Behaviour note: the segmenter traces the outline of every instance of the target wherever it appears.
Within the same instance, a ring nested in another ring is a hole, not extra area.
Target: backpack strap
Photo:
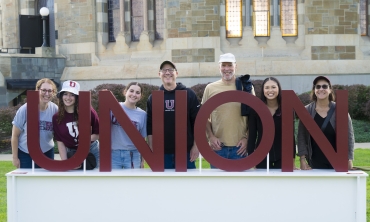
[[[327,114],[326,118],[322,126],[321,125],[321,129],[323,132],[326,128],[335,110],[335,104],[332,104],[332,105],[329,110]]]

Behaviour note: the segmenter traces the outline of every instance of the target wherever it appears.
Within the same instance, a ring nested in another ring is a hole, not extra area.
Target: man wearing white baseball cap
[[[58,94],[59,102],[59,108],[58,112],[53,117],[53,123],[54,137],[57,142],[59,153],[62,160],[69,158],[74,155],[74,154],[78,148],[79,142],[79,129],[78,125],[79,115],[79,94],[80,86],[78,82],[70,80],[68,80],[63,83],[62,88]],[[91,166],[90,168],[88,167],[85,169],[92,169],[99,165],[99,119],[98,115],[94,109],[90,105],[91,117],[91,137],[90,152],[94,156],[89,155],[86,161],[87,166]]]
[[[211,114],[210,119],[207,123],[206,131],[210,145],[217,154],[228,159],[239,159],[246,156],[247,136],[247,116],[242,116],[241,109],[241,104],[233,102],[224,104],[216,108]],[[230,53],[227,53],[219,56],[219,68],[221,76],[221,79],[207,85],[203,94],[202,103],[203,104],[214,95],[223,92],[237,89],[235,73],[237,68],[236,60],[234,55]],[[255,95],[253,87],[250,92]]]

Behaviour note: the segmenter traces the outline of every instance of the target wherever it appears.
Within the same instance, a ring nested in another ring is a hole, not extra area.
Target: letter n
[[[163,128],[163,93],[158,95],[157,91],[152,93],[153,99],[153,117],[153,124],[156,128],[153,132],[153,153],[152,151],[138,130],[132,123],[130,119],[110,91],[99,91],[99,104],[100,130],[100,172],[107,172],[111,171],[111,125],[110,112],[111,110],[118,122],[122,127],[142,156],[151,168],[155,172],[164,171],[164,167]]]
[[[292,156],[293,150],[293,136],[293,123],[292,125],[294,111],[296,112],[301,122],[306,128],[311,136],[315,141],[334,168],[338,172],[348,172],[348,156],[347,158],[348,147],[348,96],[346,91],[342,90],[335,91],[337,95],[336,110],[336,143],[337,153],[334,149],[323,133],[319,126],[318,126],[302,104],[300,100],[292,90],[282,90],[282,126],[283,130],[282,137],[282,172],[292,172],[293,170]]]
[[[90,92],[80,92],[79,95],[79,146],[73,158],[61,161],[58,161],[50,159],[44,155],[40,147],[39,140],[40,136],[39,125],[39,91],[27,91],[27,133],[28,131],[27,139],[27,143],[30,155],[36,164],[45,169],[53,171],[62,171],[71,170],[75,168],[81,164],[87,156],[90,148],[91,134],[90,135],[91,130],[90,123],[91,119],[90,102]]]

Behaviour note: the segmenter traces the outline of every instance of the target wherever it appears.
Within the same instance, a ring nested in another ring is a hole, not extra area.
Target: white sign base
[[[172,170],[156,173],[149,169],[129,170],[115,170],[111,172],[85,171],[52,172],[41,169],[30,170],[18,169],[7,174],[7,192],[8,222],[67,222],[78,222],[87,221],[91,222],[116,221],[141,222],[204,222],[208,221],[217,222],[232,222],[237,221],[260,222],[298,222],[329,221],[366,222],[366,179],[368,175],[361,171],[353,171],[346,173],[340,173],[330,170],[295,171],[291,173],[284,173],[279,170],[250,170],[243,172],[227,172],[219,170],[192,170],[183,173],[179,173]]]

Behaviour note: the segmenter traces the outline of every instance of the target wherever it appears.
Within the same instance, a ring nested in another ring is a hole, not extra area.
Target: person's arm
[[[212,127],[210,120],[208,120],[206,126],[206,130],[210,144],[211,148],[214,150],[221,150],[221,143],[219,139],[220,138],[218,138],[213,134]]]
[[[190,162],[194,162],[199,156],[199,151],[195,142],[194,140],[193,145],[190,151]]]
[[[92,134],[91,137],[91,142],[93,142],[99,139],[99,134]]]
[[[300,169],[303,170],[309,170],[312,168],[308,165],[307,161],[308,151],[308,145],[306,139],[307,135],[306,134],[307,129],[306,129],[301,121],[299,121],[298,132],[298,155],[300,158]]]
[[[247,151],[248,155],[251,155],[255,150],[258,145],[257,143],[256,145],[257,134],[257,132],[260,137],[259,130],[257,124],[257,118],[256,114],[254,110],[251,110],[251,112],[248,118],[248,127],[249,131],[248,135]]]
[[[353,127],[351,118],[349,114],[348,115],[348,169],[353,169],[354,150],[354,145],[355,141]]]
[[[12,131],[11,141],[12,153],[12,162],[15,167],[20,168],[20,162],[18,156],[18,144],[19,136],[21,132],[21,130],[17,127],[14,125],[13,124]]]
[[[148,140],[148,144],[151,150],[153,151],[152,142],[152,135],[149,135],[147,136]]]
[[[66,160],[67,158],[67,151],[64,143],[60,141],[57,141],[57,143],[59,154],[61,158],[61,160]]]

